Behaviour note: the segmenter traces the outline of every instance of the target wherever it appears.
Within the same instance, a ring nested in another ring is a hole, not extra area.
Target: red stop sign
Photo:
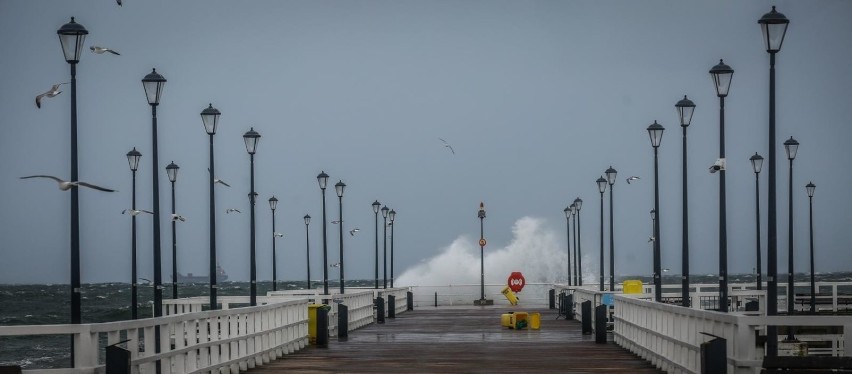
[[[508,278],[508,287],[514,292],[520,292],[523,288],[525,284],[525,279],[521,272],[512,272]]]

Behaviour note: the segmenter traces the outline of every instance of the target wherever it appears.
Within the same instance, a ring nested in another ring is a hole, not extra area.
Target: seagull
[[[55,97],[63,91],[59,91],[60,86],[64,84],[67,84],[67,82],[62,82],[64,83],[54,84],[51,88],[51,89],[37,96],[36,96],[35,100],[37,108],[41,108],[41,102],[42,98],[46,96],[49,98]]]
[[[68,190],[72,187],[77,187],[82,186],[87,187],[98,190],[108,192],[115,192],[115,190],[110,189],[98,186],[81,181],[65,181],[61,179],[54,176],[46,175],[34,175],[32,176],[20,177],[20,179],[39,178],[47,178],[55,180],[59,185],[60,190],[64,191]]]
[[[636,176],[631,176],[626,179],[627,183],[630,184],[631,182],[631,181],[640,179],[640,177]]]
[[[241,211],[237,209],[233,208],[228,208],[230,209],[226,209],[226,214],[228,214],[232,212],[241,213]]]
[[[652,242],[656,239],[655,238],[654,236],[649,236],[648,242]]]
[[[274,237],[284,237],[284,234],[283,233],[275,232],[274,233]]]
[[[214,177],[213,178],[214,185],[215,183],[219,183],[224,185],[228,187],[232,187],[229,184],[222,180]],[[210,172],[210,168],[208,168],[208,172]]]
[[[130,209],[126,209],[122,211],[122,214],[128,214],[135,217],[136,216],[142,213],[155,214],[151,211],[143,209],[139,210]]]
[[[98,54],[102,54],[106,52],[112,53],[112,54],[116,55],[120,55],[120,53],[108,48],[96,46],[90,46],[90,49],[93,53]]]
[[[184,216],[176,214],[171,214],[171,219],[172,221],[176,221],[179,220],[183,222],[186,220]]]
[[[122,6],[122,0],[116,0],[116,3],[120,6]]]
[[[359,228],[355,228],[349,231],[350,235],[350,236],[354,236],[356,232],[360,231],[360,229]]]
[[[671,270],[668,268],[666,268],[661,270],[664,272],[667,272]]]
[[[342,221],[338,220],[333,220],[335,221],[331,221],[331,224],[338,224]]]
[[[339,267],[341,265],[339,262],[334,264],[329,265],[329,267]]]
[[[455,154],[454,150],[451,145],[444,140],[445,139],[439,138],[439,140],[440,140],[444,143],[444,147],[445,147],[450,149],[453,155]]]

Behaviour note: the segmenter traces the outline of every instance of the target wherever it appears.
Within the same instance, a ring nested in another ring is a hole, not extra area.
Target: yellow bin
[[[324,304],[308,304],[308,315],[309,319],[308,323],[309,335],[309,344],[316,344],[317,332],[317,309],[321,308],[325,306]]]
[[[507,286],[500,292],[507,298],[511,305],[517,305],[518,303],[518,299],[514,292]]]
[[[510,315],[510,324],[509,328],[518,329],[522,329],[527,327],[529,323],[528,318],[528,312],[515,312]]]
[[[512,313],[508,313],[506,314],[502,314],[501,317],[501,327],[503,327],[512,328],[512,324],[511,319]]]
[[[643,291],[643,285],[641,280],[625,280],[623,283],[623,294],[641,294]]]
[[[538,312],[534,312],[529,314],[529,327],[533,330],[538,330],[540,329],[541,321],[541,314]]]

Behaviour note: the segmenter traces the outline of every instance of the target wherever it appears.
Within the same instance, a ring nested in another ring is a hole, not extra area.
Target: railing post
[[[555,309],[555,289],[551,289],[550,288],[548,297],[549,303],[549,309]]]
[[[379,324],[384,324],[385,322],[385,305],[384,298],[380,296],[376,298],[376,323]]]
[[[598,344],[603,344],[607,343],[607,334],[606,329],[607,321],[606,317],[608,306],[602,304],[595,307],[595,342]]]
[[[434,294],[434,307],[438,308],[438,294],[436,291]]]
[[[337,335],[338,339],[343,338],[348,338],[348,329],[349,331],[348,322],[348,306],[342,303],[338,303],[338,331]]]
[[[413,292],[409,291],[406,294],[407,298],[406,300],[407,302],[406,307],[407,305],[407,311],[413,311],[414,309],[414,303],[413,296]]]
[[[395,312],[396,306],[395,299],[396,299],[395,295],[388,295],[388,318],[395,318]]]
[[[581,303],[581,315],[582,335],[588,335],[592,334],[592,302],[588,300]]]

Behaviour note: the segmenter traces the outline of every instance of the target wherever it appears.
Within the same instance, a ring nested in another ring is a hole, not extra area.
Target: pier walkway
[[[388,318],[384,324],[372,324],[351,332],[346,340],[329,339],[328,349],[311,346],[249,371],[256,374],[285,372],[318,373],[344,372],[351,373],[470,373],[474,372],[491,373],[557,372],[562,373],[598,372],[619,373],[662,373],[648,362],[611,342],[604,344],[595,344],[593,335],[582,335],[579,321],[556,319],[556,310],[497,306],[481,307],[464,306],[439,308],[425,307],[397,315],[395,319]],[[514,310],[541,313],[541,330],[510,330],[500,326],[500,315]]]

